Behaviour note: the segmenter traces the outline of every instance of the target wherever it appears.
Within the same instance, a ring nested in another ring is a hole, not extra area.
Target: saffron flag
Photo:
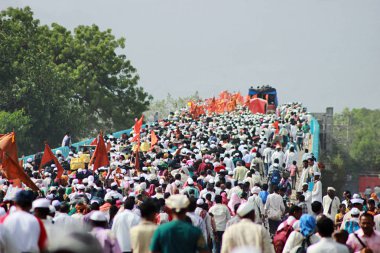
[[[39,191],[38,187],[34,183],[19,164],[18,159],[16,142],[15,135],[12,131],[12,133],[4,135],[0,138],[0,161],[1,167],[4,173],[8,180],[20,180],[27,186],[33,190]]]
[[[107,151],[107,149],[101,132],[99,135],[98,140],[98,142],[92,157],[90,161],[89,165],[94,165],[93,169],[94,171],[101,167],[110,165],[109,164],[109,161]]]
[[[133,130],[135,135],[133,139],[132,138],[132,142],[140,140],[140,133],[143,123],[144,115],[142,115],[140,119],[136,121],[135,126],[134,124]]]
[[[155,144],[156,145],[158,143],[158,139],[154,131],[152,129],[151,134],[151,146],[150,150],[152,150]]]
[[[40,167],[40,168],[44,166],[46,164],[52,161],[53,161],[57,168],[58,169],[57,178],[60,179],[63,174],[64,170],[62,166],[58,161],[58,160],[47,143],[45,145],[44,153],[41,160]]]
[[[98,142],[97,138],[93,138],[95,139],[89,144],[92,145],[97,145]]]

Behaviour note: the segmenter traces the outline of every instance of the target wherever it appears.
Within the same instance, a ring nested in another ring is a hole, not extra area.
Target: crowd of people
[[[41,169],[36,160],[30,159],[24,164],[24,168],[41,192],[15,188],[12,181],[1,178],[0,183],[0,252],[18,253],[25,252],[89,252],[93,253],[144,252],[164,253],[195,252],[235,253],[256,252],[380,252],[380,210],[378,205],[380,190],[363,196],[346,191],[341,200],[333,187],[327,187],[327,194],[323,196],[324,189],[321,182],[322,166],[310,151],[310,116],[301,104],[293,103],[279,106],[276,113],[267,115],[253,114],[243,107],[239,107],[233,112],[215,115],[203,115],[195,119],[185,109],[171,114],[166,119],[146,125],[141,134],[141,143],[149,143],[151,130],[158,136],[159,142],[150,149],[142,151],[137,149],[133,134],[115,138],[111,135],[104,137],[111,147],[109,151],[110,165],[95,170],[87,164],[82,168],[74,170],[67,168],[60,179],[56,178],[57,169],[54,163]],[[79,156],[81,152],[73,149],[66,158],[59,151],[57,155],[59,162],[70,164],[70,160]],[[64,142],[70,145],[67,137]]]

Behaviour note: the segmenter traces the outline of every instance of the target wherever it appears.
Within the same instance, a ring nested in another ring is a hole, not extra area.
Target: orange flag
[[[97,138],[93,138],[95,139],[89,144],[92,145],[97,145],[98,142]]]
[[[4,135],[0,138],[0,161],[1,167],[5,174],[8,180],[15,180],[19,179],[27,186],[35,191],[39,191],[38,187],[34,183],[19,164],[18,159],[16,142],[15,135],[12,131],[12,133]]]
[[[40,168],[44,166],[46,164],[52,161],[53,161],[57,168],[58,169],[57,178],[60,179],[63,174],[64,170],[61,164],[59,163],[57,158],[56,158],[48,144],[46,142],[44,152],[42,159],[41,158]]]
[[[132,142],[139,140],[140,140],[140,132],[142,127],[144,116],[143,114],[140,119],[136,121],[135,126],[134,124],[133,130],[135,135],[133,139],[132,138]]]
[[[94,165],[93,169],[94,171],[103,166],[107,166],[109,165],[109,161],[107,151],[106,145],[105,145],[103,137],[101,132],[99,135],[98,142],[92,157],[90,161],[89,165]]]
[[[151,146],[150,150],[152,150],[155,144],[156,145],[158,142],[158,138],[153,130],[151,132]]]

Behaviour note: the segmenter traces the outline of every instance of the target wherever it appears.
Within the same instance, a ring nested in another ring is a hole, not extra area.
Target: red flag
[[[95,139],[89,144],[92,145],[97,145],[98,142],[97,138],[93,138]]]
[[[142,127],[144,116],[143,114],[140,119],[136,121],[135,126],[134,124],[133,130],[135,135],[133,139],[132,138],[132,142],[139,140],[140,140],[140,132]]]
[[[12,133],[4,135],[0,138],[0,163],[1,167],[5,174],[8,180],[15,180],[19,179],[27,186],[35,191],[39,191],[38,187],[34,183],[25,172],[18,162],[17,148],[16,144],[15,135],[12,131]]]
[[[100,132],[97,145],[89,164],[90,165],[94,165],[93,169],[94,171],[103,166],[107,166],[109,165],[109,161],[108,157],[107,150],[102,134]]]
[[[151,132],[151,146],[150,150],[152,150],[155,144],[156,145],[158,142],[158,138],[153,130]]]
[[[42,159],[41,158],[40,168],[44,166],[46,164],[52,161],[53,161],[57,168],[58,169],[57,178],[60,179],[63,174],[64,170],[61,164],[59,163],[57,158],[56,158],[48,144],[46,142],[44,152]]]

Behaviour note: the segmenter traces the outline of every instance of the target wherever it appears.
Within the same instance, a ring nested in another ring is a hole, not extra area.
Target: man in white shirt
[[[267,215],[268,219],[269,227],[269,231],[271,235],[274,235],[279,225],[280,225],[282,216],[285,210],[285,208],[282,196],[277,192],[279,192],[279,188],[275,185],[272,189],[273,189],[273,193],[269,195],[268,196],[265,206],[265,214]]]
[[[223,237],[222,249],[221,253],[228,253],[233,251],[234,249],[243,247],[251,250],[247,252],[255,252],[251,249],[255,249],[260,252],[267,253],[275,253],[269,234],[263,226],[254,223],[255,215],[254,206],[252,202],[246,202],[239,207],[237,211],[237,215],[242,219],[239,223],[234,224],[227,228]]]
[[[334,231],[334,224],[332,220],[326,217],[322,217],[318,219],[317,224],[317,228],[318,234],[322,237],[320,241],[308,247],[307,252],[308,253],[334,252],[335,253],[349,253],[348,247],[345,245],[335,242],[331,237]]]
[[[280,145],[277,145],[276,147],[276,151],[272,154],[271,161],[272,165],[273,164],[275,159],[278,159],[279,161],[280,166],[282,166],[282,165],[285,161],[285,155]]]
[[[47,238],[45,229],[41,221],[37,218],[28,212],[32,208],[33,193],[30,191],[24,191],[24,190],[17,193],[15,200],[16,207],[16,211],[15,211],[5,218],[3,225],[5,241],[6,243],[5,248],[5,252],[39,252],[45,248]]]
[[[191,219],[193,226],[197,227],[201,230],[205,240],[207,243],[207,237],[208,239],[206,225],[203,219],[199,215],[195,213],[195,209],[197,208],[196,201],[197,200],[193,197],[192,197],[188,200],[190,200],[190,203],[188,207],[188,212],[185,214]]]
[[[215,237],[216,243],[216,252],[220,252],[220,249],[223,235],[226,228],[227,221],[231,219],[231,217],[230,212],[227,206],[223,204],[222,203],[222,198],[220,195],[216,195],[215,198],[215,205],[213,206],[209,209],[209,213],[213,215],[215,221],[216,229],[216,239]]]
[[[298,191],[302,191],[303,185],[304,183],[308,183],[308,179],[310,176],[308,165],[308,161],[307,160],[303,160],[302,171],[301,176],[299,180]]]
[[[312,215],[311,202],[312,204],[311,200],[312,198],[311,191],[308,190],[308,185],[307,183],[303,183],[302,186],[302,196],[303,194],[305,198],[305,202],[307,206],[308,210],[308,214]]]
[[[117,214],[114,218],[112,229],[113,232],[116,236],[120,246],[122,252],[131,252],[131,241],[130,232],[131,228],[139,224],[141,218],[132,211],[134,207],[135,203],[135,199],[132,197],[128,197],[124,204],[125,210]]]
[[[312,202],[317,201],[322,203],[322,184],[320,180],[321,173],[319,172],[315,172],[314,175],[314,185],[312,193]]]
[[[331,187],[328,187],[327,190],[327,195],[323,197],[322,206],[323,204],[323,212],[326,216],[334,221],[335,219],[336,214],[338,213],[340,202],[339,198],[336,196],[335,192],[335,188]]]
[[[272,144],[268,143],[267,143],[266,147],[263,152],[262,155],[264,159],[264,170],[266,178],[268,175],[268,171],[269,167],[271,164],[271,157],[273,152],[271,147],[270,145]]]
[[[114,181],[111,185],[111,190],[105,195],[104,200],[113,199],[115,199],[122,200],[123,198],[122,194],[121,194],[117,191],[118,187],[117,183],[115,182]]]

